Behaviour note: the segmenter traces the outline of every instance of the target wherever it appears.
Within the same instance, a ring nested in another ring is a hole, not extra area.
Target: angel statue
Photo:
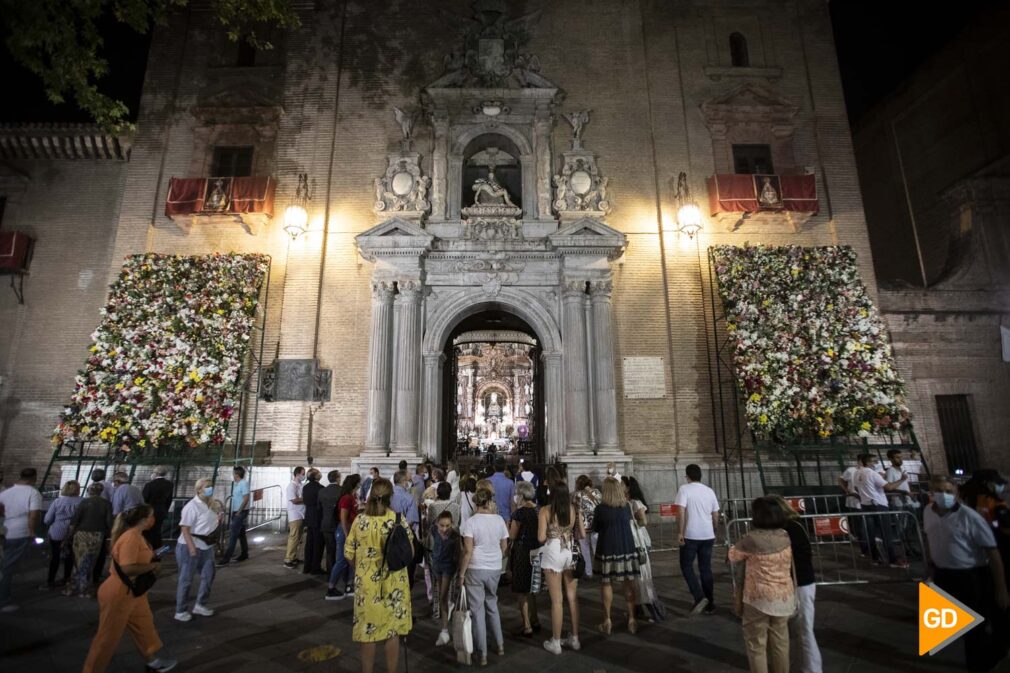
[[[583,110],[569,113],[564,116],[573,128],[573,149],[581,149],[582,138],[582,134],[584,127],[589,121],[589,114],[592,110]]]
[[[412,131],[415,121],[416,113],[408,113],[398,107],[393,107],[396,121],[400,126],[403,137],[402,141],[405,151],[409,150],[409,146],[412,139]]]

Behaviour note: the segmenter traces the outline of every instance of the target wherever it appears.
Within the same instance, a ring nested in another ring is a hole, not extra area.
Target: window
[[[729,36],[730,46],[731,63],[733,67],[750,67],[749,57],[746,38],[740,32],[734,32]]]
[[[2,227],[4,214],[6,203],[7,198],[4,196],[0,196],[0,227]]]
[[[978,450],[975,439],[968,395],[936,395],[936,403],[942,439],[949,470],[954,474],[971,474],[978,466]]]
[[[245,37],[239,39],[236,62],[236,66],[241,67],[251,67],[255,65],[257,50]]]
[[[735,174],[774,174],[774,169],[771,156],[771,146],[764,144],[733,144],[732,148],[733,152],[734,170]]]
[[[244,177],[252,175],[253,146],[241,146],[239,147],[214,147],[212,164],[211,177]]]

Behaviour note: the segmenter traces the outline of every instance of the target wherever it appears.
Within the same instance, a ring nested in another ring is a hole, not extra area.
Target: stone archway
[[[552,314],[533,293],[522,288],[511,287],[503,288],[497,296],[489,296],[479,288],[465,288],[429,302],[427,308],[422,353],[421,452],[428,457],[438,458],[440,441],[443,397],[441,388],[445,363],[445,346],[455,327],[468,317],[489,310],[499,310],[514,314],[526,322],[536,334],[542,348],[541,363],[544,373],[545,454],[548,461],[564,454],[564,399],[561,363],[562,359],[560,327]]]

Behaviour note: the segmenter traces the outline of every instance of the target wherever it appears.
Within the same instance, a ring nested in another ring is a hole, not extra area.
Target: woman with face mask
[[[209,617],[214,615],[214,611],[207,604],[215,575],[214,548],[220,534],[221,514],[220,504],[213,500],[214,489],[212,479],[202,478],[195,483],[195,496],[183,508],[180,519],[181,534],[178,539],[175,553],[179,571],[176,601],[175,619],[182,622],[191,621],[193,614]],[[201,577],[195,604],[190,611],[190,588],[197,573]]]

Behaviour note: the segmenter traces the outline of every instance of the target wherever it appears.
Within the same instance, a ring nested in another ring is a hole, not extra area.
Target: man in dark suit
[[[337,513],[337,508],[341,495],[342,489],[340,485],[341,477],[339,470],[333,470],[328,473],[327,477],[329,484],[319,492],[318,500],[321,517],[320,522],[320,529],[325,549],[326,564],[325,569],[329,573],[336,559],[336,542],[335,533],[339,520]]]
[[[307,574],[323,574],[324,572],[321,567],[323,551],[323,540],[321,530],[321,512],[319,504],[319,493],[324,489],[320,483],[321,473],[318,469],[310,468],[307,474],[307,482],[303,488],[302,497],[305,508],[305,527],[306,531],[305,554],[305,561],[302,573]]]
[[[167,479],[168,466],[157,466],[154,471],[154,478],[143,487],[142,496],[145,503],[151,505],[154,511],[155,525],[142,533],[154,550],[158,550],[162,545],[162,528],[172,503],[174,488],[173,483]]]

